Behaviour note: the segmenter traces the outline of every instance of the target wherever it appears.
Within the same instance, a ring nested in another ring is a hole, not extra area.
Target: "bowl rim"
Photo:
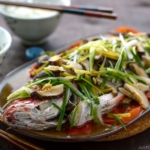
[[[3,31],[6,36],[7,42],[5,46],[3,46],[5,47],[1,49],[3,50],[0,50],[0,55],[3,55],[4,54],[8,51],[10,47],[12,42],[12,38],[9,32],[4,28],[0,26],[0,30]]]
[[[18,17],[11,15],[10,15],[6,12],[4,10],[0,9],[0,13],[5,16],[11,18],[19,20],[25,20],[29,21],[34,20],[41,20],[55,17],[61,14],[59,13],[61,12],[55,11],[54,10],[55,13],[51,15],[45,17],[37,18],[24,18]],[[71,0],[65,0],[66,4],[63,5],[67,6],[70,6],[71,2]],[[4,5],[5,6],[4,4],[0,4],[0,5]]]

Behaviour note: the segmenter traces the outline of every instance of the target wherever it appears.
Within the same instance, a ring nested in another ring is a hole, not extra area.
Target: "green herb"
[[[48,82],[52,80],[55,81],[59,81],[57,82],[62,81],[66,81],[64,80],[68,81],[74,78],[75,77],[45,77],[43,78],[42,78],[34,80],[26,85],[26,87],[30,88],[31,87],[35,85],[41,84],[43,82]]]
[[[94,105],[94,111],[93,115],[94,121],[95,121],[100,124],[103,125],[104,125],[104,124],[102,116],[102,106],[100,105]]]
[[[57,55],[55,53],[49,50],[50,51],[46,51],[40,55],[43,55],[48,54],[46,55],[52,56]]]
[[[150,52],[150,46],[145,46],[144,48],[145,50]]]
[[[33,90],[29,88],[23,86],[23,87],[10,94],[7,98],[7,100],[13,100],[18,99],[29,98],[31,93],[32,93]]]
[[[86,54],[85,54],[79,57],[79,58],[77,62],[80,63],[87,59],[89,57],[89,53],[88,53]]]
[[[71,61],[72,59],[74,63],[76,63],[77,55],[77,50],[74,50],[73,52],[69,54],[69,58]]]
[[[122,47],[121,53],[118,59],[114,69],[118,70],[122,70],[121,69],[123,65],[123,61],[125,61],[126,57],[125,58],[126,55],[124,49]]]
[[[94,105],[93,112],[93,120],[97,123],[99,123],[99,120],[97,114],[97,110],[96,106],[98,105]]]
[[[95,104],[99,104],[98,94],[94,91],[94,88],[90,85],[85,83],[88,91],[93,100]],[[90,77],[87,75],[85,77],[87,81],[92,82]]]
[[[121,34],[119,35],[122,45],[123,45],[127,55],[128,59],[132,59],[133,57],[132,53],[130,51],[124,38]]]
[[[111,113],[108,113],[111,115],[118,121],[125,130],[127,130],[126,127],[122,121],[118,116]]]
[[[82,52],[86,50],[89,50],[91,46],[94,42],[95,41],[91,41],[83,45],[78,48],[78,52]]]
[[[55,77],[54,73],[51,71],[47,69],[44,69],[44,71],[48,76],[52,76]]]
[[[113,69],[114,67],[111,61],[109,61],[110,67],[108,67]]]
[[[99,69],[100,71],[103,70],[104,70],[104,68],[106,61],[106,57],[104,57],[104,59]]]
[[[82,91],[88,99],[92,99],[91,98],[88,91],[87,90],[84,84],[85,83],[79,83],[78,81],[78,84],[80,87]]]
[[[84,78],[81,79],[85,81],[85,82],[93,87],[98,91],[103,94],[103,92],[93,84],[89,81]]]
[[[77,81],[81,81],[83,77],[83,74],[80,74],[77,79]]]
[[[52,102],[52,105],[57,108],[61,113],[62,111],[61,107],[60,107],[54,102]]]
[[[100,86],[101,89],[105,89],[104,88],[109,78],[109,76],[107,75],[105,75],[103,80]]]
[[[67,86],[64,93],[64,97],[61,109],[62,111],[61,112],[58,120],[58,124],[56,130],[59,131],[61,130],[61,128],[63,120],[65,113],[66,106],[70,96],[70,90]]]
[[[85,85],[83,84],[85,83],[79,83],[78,81],[78,84],[85,95],[90,101],[89,103],[90,107],[90,114],[92,117],[93,109],[92,99]]]
[[[117,120],[115,119],[113,124],[111,125],[110,129],[112,129],[116,126]]]
[[[141,61],[135,49],[135,48],[136,47],[132,48],[131,52],[136,62],[140,67],[144,68],[142,63],[141,62]]]
[[[111,78],[116,77],[119,79],[123,80],[124,81],[129,81],[129,78],[133,78],[144,83],[150,84],[150,79],[148,78],[147,78],[140,76],[135,75],[128,73],[128,74],[121,71],[115,70],[116,69],[107,68],[107,71],[105,71],[109,74]]]
[[[78,105],[77,105],[72,113],[73,113],[73,116],[70,123],[70,127],[71,129],[74,125],[74,123],[77,111]]]
[[[95,56],[96,50],[97,49],[92,47],[91,46],[89,55],[90,67],[90,71],[94,70],[93,69]]]
[[[146,71],[146,73],[150,74],[150,69],[149,67]]]
[[[9,104],[15,100],[18,99],[22,99],[29,98],[31,93],[32,93],[32,90],[29,88],[23,86],[23,87],[17,90],[10,94],[7,98],[7,103],[3,106],[2,110],[3,109]]]
[[[62,80],[59,82],[61,83],[68,87],[68,89],[69,87],[72,92],[83,100],[87,99],[87,97],[82,94],[71,82],[67,81],[66,82]]]
[[[64,111],[60,108],[62,107],[60,107],[54,102],[52,102],[52,105],[56,108],[61,112]],[[67,116],[67,114],[64,115]]]

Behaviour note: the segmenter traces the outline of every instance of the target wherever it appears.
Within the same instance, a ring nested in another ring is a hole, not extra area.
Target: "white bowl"
[[[10,35],[8,31],[1,27],[0,28],[0,65],[1,65],[6,55],[6,54],[10,47],[12,40]]]
[[[47,38],[55,29],[59,22],[61,16],[59,12],[55,11],[44,10],[46,11],[44,12],[38,9],[29,8],[13,6],[0,5],[0,11],[3,16],[5,19],[9,27],[11,28],[12,32],[22,39],[22,40],[25,44],[32,45],[41,44],[45,42]],[[21,1],[34,2],[40,2],[48,4],[60,5],[64,5],[69,6],[70,4],[70,0],[23,0]],[[19,1],[21,0],[17,0]]]

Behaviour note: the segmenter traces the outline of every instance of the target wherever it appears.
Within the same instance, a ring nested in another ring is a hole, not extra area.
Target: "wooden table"
[[[148,0],[116,0],[94,0],[90,1],[84,0],[72,0],[72,4],[100,6],[113,7],[115,12],[118,14],[118,19],[114,21],[115,20],[109,20],[85,17],[72,15],[68,15],[64,14],[61,19],[60,23],[54,33],[49,37],[47,43],[41,46],[46,50],[54,50],[71,41],[90,35],[99,35],[106,32],[114,29],[121,26],[128,26],[136,29],[142,31],[149,32],[150,26],[150,1]],[[107,142],[96,142],[74,143],[61,143],[49,142],[28,138],[30,137],[23,136],[13,131],[8,131],[13,133],[46,149],[58,150],[62,149],[69,150],[75,150],[79,149],[86,150],[94,150],[99,149],[104,150],[102,149],[109,150],[133,150],[142,149],[146,150],[150,149],[150,128],[144,132],[132,137],[125,139],[117,141]],[[28,47],[21,43],[19,38],[14,35],[9,29],[1,16],[0,17],[0,25],[7,29],[11,34],[13,39],[11,47],[3,63],[0,67],[0,79],[1,81],[5,74],[11,71],[17,67],[27,62],[28,61],[25,56],[25,51]],[[7,142],[0,139],[0,150],[13,150],[17,149]],[[0,128],[6,129],[6,126],[0,123]]]

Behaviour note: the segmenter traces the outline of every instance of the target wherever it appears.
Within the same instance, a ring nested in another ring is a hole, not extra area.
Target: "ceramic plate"
[[[44,140],[53,141],[70,142],[74,142],[85,141],[94,140],[110,135],[115,133],[121,130],[123,128],[119,126],[112,130],[106,130],[106,128],[103,129],[99,132],[95,130],[95,131],[89,134],[77,136],[69,136],[64,132],[61,133],[52,129],[43,131],[39,131],[25,130],[16,129],[14,130],[24,135],[26,135],[35,138]],[[31,67],[32,66],[36,63],[36,59],[35,59],[23,65],[6,75],[2,82],[1,81],[0,96],[0,106],[2,106],[6,103],[6,99],[9,94],[13,91],[19,88],[23,85],[30,79],[29,75],[29,71]],[[150,110],[148,109],[142,113],[141,113],[140,117],[141,116],[145,114]],[[57,52],[63,50],[70,46],[67,46],[62,49],[57,50]],[[127,126],[136,121],[137,119],[136,117],[136,119],[130,122]]]

